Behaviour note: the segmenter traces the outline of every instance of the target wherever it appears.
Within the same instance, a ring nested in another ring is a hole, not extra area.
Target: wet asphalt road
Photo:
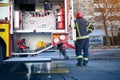
[[[41,73],[37,71],[41,69],[35,70],[41,66],[35,67],[34,68],[33,66],[32,71],[28,79],[28,68],[24,65],[26,64],[4,64],[0,69],[0,80],[120,80],[120,49],[112,49],[112,50],[96,51],[94,54],[90,55],[90,57],[89,64],[86,66],[82,66],[80,67],[76,66],[76,59],[73,59],[74,55],[75,54],[71,54],[72,52],[71,50],[70,53],[70,60],[64,60],[62,59],[58,60],[54,60],[52,66],[57,63],[58,66],[54,66],[53,68],[63,70],[63,73],[51,73],[46,70],[42,73]],[[58,55],[58,57],[60,56],[59,54],[55,56],[57,57]],[[57,52],[52,52],[53,54]],[[43,56],[43,55],[44,54],[40,55]],[[49,56],[50,57],[51,53]],[[43,67],[45,67],[44,65]]]
[[[68,73],[60,74],[55,74],[47,73],[43,74],[37,73],[32,73],[29,79],[30,80],[120,80],[120,60],[90,60],[88,66],[83,66],[79,67],[75,65],[76,60],[63,60],[59,62],[63,64],[62,67],[68,69],[69,71]],[[0,70],[0,80],[28,80],[28,76],[27,75],[28,71],[26,67],[24,66],[26,65],[21,64],[14,70],[12,70],[13,65],[11,65],[11,68],[9,64],[5,65],[3,66],[5,67],[0,68],[3,70]]]

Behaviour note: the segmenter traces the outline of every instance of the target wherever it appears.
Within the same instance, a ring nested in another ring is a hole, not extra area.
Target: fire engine
[[[73,40],[75,39],[74,20],[73,4],[73,0],[9,0],[9,3],[0,3],[2,5],[0,5],[1,7],[8,6],[9,8],[9,17],[6,17],[5,20],[0,20],[0,64],[5,60],[11,59],[20,55],[36,55],[57,45],[57,44],[67,42],[70,38]],[[18,47],[16,45],[17,41],[21,39],[25,39],[26,41],[26,46],[30,47],[23,52],[22,51],[18,51]],[[70,34],[71,36],[68,35]]]

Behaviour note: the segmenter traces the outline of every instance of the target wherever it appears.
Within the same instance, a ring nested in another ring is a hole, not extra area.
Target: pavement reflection
[[[45,62],[43,63],[25,63],[9,64],[3,64],[3,65],[0,69],[0,78],[3,80],[3,79],[5,80],[9,80],[7,79],[12,80],[33,80],[33,78],[37,78],[35,77],[40,76],[39,80],[40,79],[45,80],[45,79],[47,80],[51,79],[51,75],[54,74],[61,74],[68,73],[69,71],[69,70],[65,68],[64,69],[65,65],[60,63],[61,62]]]

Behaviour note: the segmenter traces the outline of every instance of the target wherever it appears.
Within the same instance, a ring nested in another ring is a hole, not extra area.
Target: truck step
[[[51,58],[47,58],[39,57],[14,57],[16,58],[12,58],[5,60],[3,60],[3,63],[17,63],[15,62],[21,63],[25,63],[38,62],[51,62],[53,60]]]

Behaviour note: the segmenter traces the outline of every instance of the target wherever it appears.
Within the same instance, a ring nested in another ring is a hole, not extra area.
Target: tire
[[[1,45],[0,47],[0,66],[1,68],[3,57],[3,51]]]

